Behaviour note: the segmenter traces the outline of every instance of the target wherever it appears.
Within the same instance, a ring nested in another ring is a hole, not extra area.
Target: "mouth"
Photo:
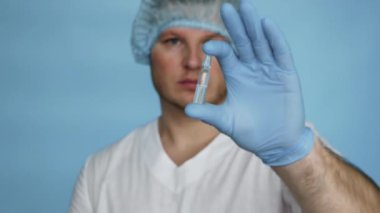
[[[197,80],[185,79],[186,80],[182,80],[178,82],[181,87],[184,87],[182,88],[186,89],[190,90],[195,91],[197,83]]]

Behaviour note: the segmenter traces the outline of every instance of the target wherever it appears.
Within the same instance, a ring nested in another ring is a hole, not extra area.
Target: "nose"
[[[203,58],[204,58],[204,54],[202,50],[202,45],[200,44],[195,44],[193,45],[187,45],[185,52],[184,62],[183,60],[183,62],[186,69],[190,70],[194,70],[198,71],[201,69]]]

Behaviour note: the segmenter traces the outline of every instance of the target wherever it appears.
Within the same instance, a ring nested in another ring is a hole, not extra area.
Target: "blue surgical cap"
[[[220,7],[223,2],[228,2],[237,7],[239,0],[142,0],[140,6],[139,10],[135,18],[132,29],[131,44],[136,63],[146,64],[150,64],[150,53],[153,46],[160,34],[167,29],[173,27],[187,27],[206,30],[217,33],[228,38],[229,37],[220,17]]]

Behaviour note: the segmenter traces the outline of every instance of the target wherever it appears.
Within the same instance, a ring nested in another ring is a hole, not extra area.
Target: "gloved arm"
[[[378,212],[380,205],[380,191],[378,186],[353,167],[324,147],[317,136],[314,147],[313,135],[304,123],[304,111],[301,90],[299,81],[288,45],[279,29],[269,19],[259,19],[253,7],[245,0],[241,0],[240,15],[229,5],[224,5],[221,12],[224,22],[236,49],[235,53],[228,43],[217,41],[211,41],[205,44],[204,49],[206,53],[217,57],[223,71],[227,88],[227,96],[225,102],[219,106],[210,104],[202,105],[191,104],[186,107],[186,112],[189,116],[200,119],[214,126],[224,133],[228,135],[241,147],[256,154],[265,163],[271,166],[287,185],[300,204],[304,212]]]
[[[236,51],[226,42],[220,41],[209,41],[204,46],[205,53],[216,56],[222,68],[226,82],[227,94],[225,102],[220,105],[204,104],[206,105],[191,104],[186,107],[186,112],[188,116],[199,119],[214,126],[222,132],[230,136],[240,147],[254,153],[267,164],[273,166],[289,165],[303,158],[313,149],[313,134],[305,125],[303,101],[299,79],[295,68],[290,50],[283,35],[273,22],[267,19],[260,19],[252,5],[246,1],[242,0],[239,14],[230,4],[224,4],[221,9],[222,18],[234,44]]]

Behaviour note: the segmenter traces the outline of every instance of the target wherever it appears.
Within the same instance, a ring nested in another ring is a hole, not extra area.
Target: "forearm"
[[[300,204],[304,212],[356,212],[378,212],[380,208],[380,189],[366,177],[339,157],[323,146],[317,137],[316,142],[313,150],[307,157],[291,165],[279,167],[272,167],[275,171],[284,181],[290,189],[297,200]]]

